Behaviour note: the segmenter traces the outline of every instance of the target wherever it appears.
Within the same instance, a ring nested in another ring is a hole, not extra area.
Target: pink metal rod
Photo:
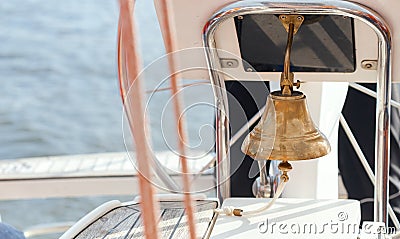
[[[125,108],[127,113],[130,126],[136,147],[136,152],[139,175],[139,186],[141,198],[140,206],[142,211],[141,215],[143,220],[145,237],[148,239],[155,239],[159,238],[157,225],[159,210],[158,202],[154,199],[154,190],[151,181],[151,171],[149,161],[151,157],[146,137],[146,131],[143,106],[142,101],[143,96],[142,94],[140,80],[138,77],[141,66],[138,54],[135,47],[136,45],[134,23],[132,15],[134,2],[131,0],[120,0],[120,16],[118,28],[119,33],[122,33],[118,42],[118,48],[122,47],[122,55],[118,55],[118,70],[121,94]],[[122,62],[126,62],[126,67],[122,66]],[[130,91],[129,98],[127,94],[127,88]],[[131,119],[132,115],[136,116],[134,120]],[[120,44],[124,41],[124,45]]]
[[[178,96],[179,87],[178,86],[178,76],[176,72],[175,73],[176,67],[175,60],[172,53],[176,50],[175,42],[171,30],[172,30],[169,23],[170,20],[168,15],[169,11],[168,0],[160,0],[160,8],[162,11],[160,25],[165,30],[164,41],[168,59],[171,82],[171,89],[173,97],[173,104],[175,116],[177,124],[180,159],[182,170],[183,189],[184,197],[184,204],[186,211],[188,219],[189,229],[191,239],[196,239],[196,229],[194,219],[194,210],[192,204],[190,192],[190,181],[188,171],[187,161],[186,156],[185,142],[188,142],[183,120],[181,116],[182,110],[181,103]]]

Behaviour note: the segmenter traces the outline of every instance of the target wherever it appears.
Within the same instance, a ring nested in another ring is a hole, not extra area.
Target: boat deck
[[[133,238],[144,238],[142,220],[140,216],[140,205],[137,203],[130,204],[117,207],[107,212],[84,229],[78,235],[73,238],[78,239],[87,239],[102,238],[106,239]],[[187,218],[182,201],[162,201],[160,204],[160,223],[159,221],[160,238],[189,238],[189,233],[187,223]],[[196,226],[197,235],[201,238],[204,238],[214,213],[213,209],[217,208],[217,202],[210,200],[202,200],[200,201],[194,201]]]
[[[48,197],[82,196],[91,195],[134,195],[138,193],[137,180],[137,171],[126,152],[119,153],[110,153],[64,156],[58,156],[27,158],[7,160],[0,160],[0,199],[42,198],[44,194]],[[167,152],[161,152],[156,155],[159,160],[178,182],[180,178],[179,173],[179,160],[175,154]],[[197,160],[189,160],[190,169],[194,172],[199,170],[213,158],[211,154]],[[208,172],[196,180],[196,185],[203,187],[208,185],[213,188],[212,172]],[[159,180],[155,179],[159,185],[163,185]]]

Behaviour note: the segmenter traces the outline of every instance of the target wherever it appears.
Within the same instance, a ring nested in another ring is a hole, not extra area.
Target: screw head
[[[361,67],[366,70],[376,70],[377,68],[377,60],[364,60],[362,61],[361,62]]]

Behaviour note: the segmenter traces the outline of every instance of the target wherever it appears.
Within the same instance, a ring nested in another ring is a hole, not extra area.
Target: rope
[[[278,186],[274,196],[272,200],[266,204],[261,207],[257,209],[246,211],[245,211],[241,209],[230,206],[223,207],[219,209],[215,209],[214,211],[217,215],[236,216],[246,216],[255,215],[263,212],[269,209],[276,201],[281,195],[286,185],[286,181],[282,179]]]

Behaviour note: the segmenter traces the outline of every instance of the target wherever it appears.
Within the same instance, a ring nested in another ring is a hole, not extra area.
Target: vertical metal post
[[[212,29],[214,30],[203,32],[203,38],[205,45],[205,52],[207,56],[207,62],[214,94],[216,107],[216,147],[216,184],[217,196],[221,202],[230,196],[230,160],[229,156],[230,148],[230,136],[229,113],[227,92],[226,92],[224,79],[218,67],[213,64],[215,64],[214,59],[218,59],[218,57],[215,46],[215,42],[210,40],[214,34],[215,28]]]
[[[391,90],[391,83],[390,79],[391,75],[391,64],[390,53],[391,49],[390,40],[385,42],[380,39],[379,41],[378,62],[377,96],[376,117],[375,160],[375,175],[374,208],[374,221],[379,222],[383,222],[388,226],[388,210],[387,212],[389,201],[388,199],[389,195],[389,179],[390,157],[390,112]]]
[[[217,140],[216,144],[217,174],[217,195],[221,202],[226,198],[230,197],[230,159],[229,155],[230,149],[229,144],[230,146],[229,139],[230,135],[229,128],[228,111],[227,112],[228,106],[223,103],[225,102],[218,102],[217,105],[216,126],[217,124],[216,140]],[[225,87],[223,89],[225,92]]]

